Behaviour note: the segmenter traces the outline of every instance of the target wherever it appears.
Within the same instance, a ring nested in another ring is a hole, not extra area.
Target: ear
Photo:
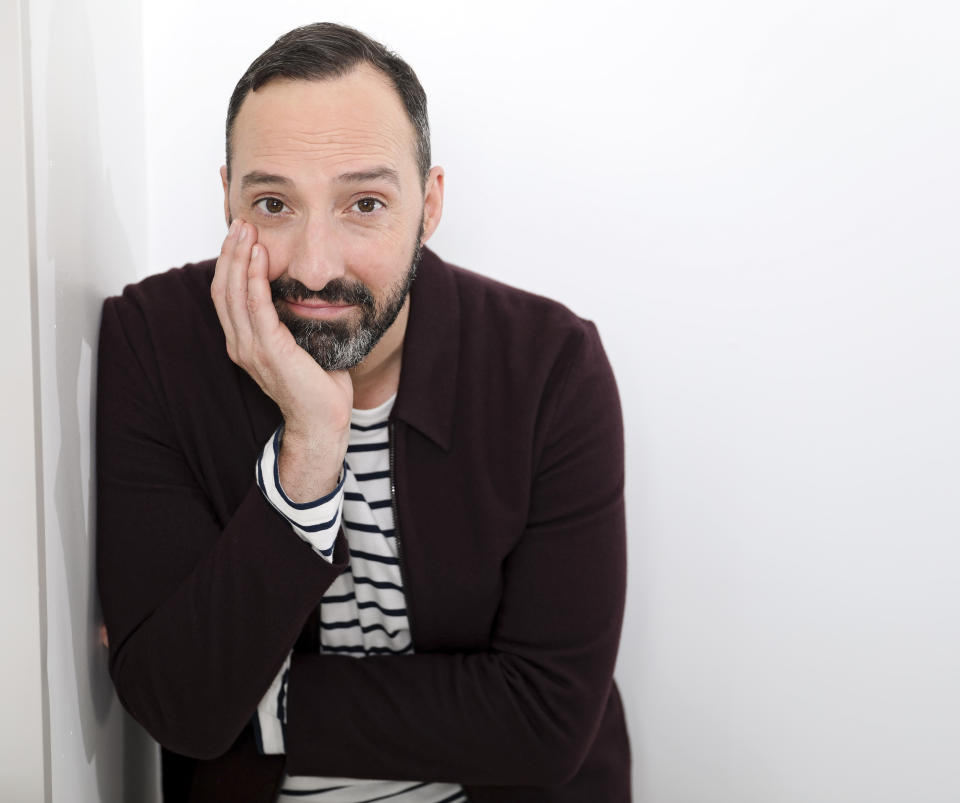
[[[444,190],[444,171],[442,167],[434,166],[429,171],[424,190],[423,230],[421,237],[421,245],[427,243],[439,224],[442,214]]]
[[[220,167],[220,174],[223,188],[224,198],[224,214],[228,228],[231,222],[231,217],[229,198],[229,185],[227,177],[227,169],[225,164]]]

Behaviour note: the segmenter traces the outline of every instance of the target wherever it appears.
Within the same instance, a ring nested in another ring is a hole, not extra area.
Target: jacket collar
[[[452,442],[460,337],[460,304],[456,279],[450,268],[433,252],[424,247],[416,278],[411,288],[410,313],[404,338],[400,379],[397,398],[390,417],[401,420],[415,428],[448,452]]]

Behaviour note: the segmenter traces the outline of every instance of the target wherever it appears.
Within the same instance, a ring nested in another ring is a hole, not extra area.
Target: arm
[[[131,298],[106,302],[101,328],[98,391],[98,580],[110,642],[110,669],[122,702],[156,739],[175,752],[209,758],[225,751],[250,719],[313,607],[347,562],[341,545],[331,565],[291,532],[289,525],[267,502],[253,478],[253,454],[244,473],[251,478],[245,493],[224,496],[225,479],[215,476],[213,490],[202,483],[182,441],[185,411],[172,409],[163,379],[171,355],[158,356],[164,344],[151,342],[153,333],[139,304]],[[288,426],[280,469],[285,458],[300,499],[319,496],[334,485],[347,437],[327,422],[349,418],[350,378],[327,375],[295,344],[270,304],[266,252],[251,260],[252,226],[245,243],[238,237],[243,224],[233,226],[218,261],[213,293],[230,354],[277,402]],[[313,473],[297,469],[304,459],[312,464]],[[223,373],[203,380],[224,383]]]
[[[184,454],[159,384],[142,316],[132,306],[113,299],[105,304],[101,329],[98,384],[98,580],[105,621],[110,633],[110,670],[123,704],[159,742],[178,753],[209,758],[226,750],[250,718],[314,606],[344,566],[345,554],[335,554],[333,566],[314,553],[309,545],[291,532],[289,524],[270,506],[254,482],[251,462],[247,491],[226,511],[201,487]]]
[[[488,649],[466,653],[355,659],[326,655],[294,655],[290,673],[286,748],[289,773],[448,781],[480,785],[553,785],[572,777],[587,754],[607,703],[619,637],[625,583],[625,542],[623,508],[623,447],[619,405],[613,378],[594,329],[585,326],[579,343],[564,356],[570,360],[564,376],[543,408],[543,440],[530,497],[526,528],[501,566],[502,594]]]

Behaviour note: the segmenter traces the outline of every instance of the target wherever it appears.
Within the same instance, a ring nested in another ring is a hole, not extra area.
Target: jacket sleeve
[[[435,653],[356,659],[340,656],[295,654],[290,672],[287,731],[288,772],[295,774],[447,781],[479,786],[550,785],[564,783],[576,773],[592,745],[610,694],[623,611],[625,588],[625,527],[623,497],[623,438],[620,406],[613,376],[594,326],[584,323],[576,347],[564,355],[565,373],[544,401],[526,527],[501,565],[502,595],[488,649],[457,654]]]
[[[166,748],[195,758],[211,758],[224,753],[247,725],[311,611],[345,564],[342,547],[337,548],[332,565],[315,554],[268,503],[255,483],[253,452],[248,466],[249,487],[218,508],[182,450],[144,315],[127,297],[104,303],[99,346],[97,417],[97,566],[99,592],[110,642],[109,669],[124,707]]]

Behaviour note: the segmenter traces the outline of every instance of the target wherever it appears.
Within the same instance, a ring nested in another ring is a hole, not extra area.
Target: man
[[[444,171],[431,166],[425,96],[412,70],[401,60],[351,28],[321,24],[290,31],[257,59],[237,85],[227,113],[227,165],[221,170],[228,232],[218,258],[151,277],[105,303],[100,344],[98,420],[98,573],[114,682],[123,703],[163,746],[166,800],[479,801],[628,801],[629,756],[622,709],[612,676],[620,630],[625,580],[622,429],[615,384],[595,329],[559,305],[448,265],[423,246],[440,223]]]

